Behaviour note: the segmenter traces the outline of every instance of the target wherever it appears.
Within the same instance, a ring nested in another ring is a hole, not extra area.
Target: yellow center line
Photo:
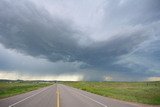
[[[56,90],[57,100],[57,107],[60,107],[60,91],[58,89],[58,85],[57,88],[57,92]]]

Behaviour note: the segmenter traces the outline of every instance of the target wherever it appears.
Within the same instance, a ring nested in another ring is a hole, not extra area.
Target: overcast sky
[[[56,80],[92,80],[133,81],[156,80],[160,80],[160,0],[0,0],[0,79],[25,79]]]

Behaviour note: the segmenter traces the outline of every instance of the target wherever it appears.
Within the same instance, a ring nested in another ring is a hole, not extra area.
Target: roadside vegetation
[[[19,94],[27,92],[38,89],[44,87],[54,84],[50,82],[45,82],[29,81],[0,81],[0,99],[8,97]]]
[[[63,82],[63,84],[67,85],[83,90],[93,93],[101,95],[107,97],[109,97],[126,101],[136,102],[141,103],[155,105],[160,105],[160,81],[156,81],[158,82]]]

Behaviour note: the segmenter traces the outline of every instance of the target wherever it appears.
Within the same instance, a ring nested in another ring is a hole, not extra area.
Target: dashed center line
[[[58,85],[57,88],[57,92],[56,90],[57,100],[57,107],[60,107],[60,92],[58,88]]]

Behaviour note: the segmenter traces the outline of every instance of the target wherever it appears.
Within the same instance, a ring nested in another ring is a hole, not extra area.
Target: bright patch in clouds
[[[45,75],[41,76],[36,76],[24,74],[20,74],[16,72],[11,72],[7,73],[7,72],[0,71],[0,78],[3,79],[8,79],[15,80],[19,79],[24,80],[49,80],[47,81],[51,80],[64,81],[79,81],[83,80],[83,76],[81,75],[75,75],[77,74],[73,75],[64,75],[66,74],[62,75],[58,75],[48,76],[50,75],[43,76]]]
[[[113,80],[111,76],[105,76],[104,79],[104,81],[112,81]]]
[[[160,81],[160,77],[149,77],[148,80],[151,81]]]

